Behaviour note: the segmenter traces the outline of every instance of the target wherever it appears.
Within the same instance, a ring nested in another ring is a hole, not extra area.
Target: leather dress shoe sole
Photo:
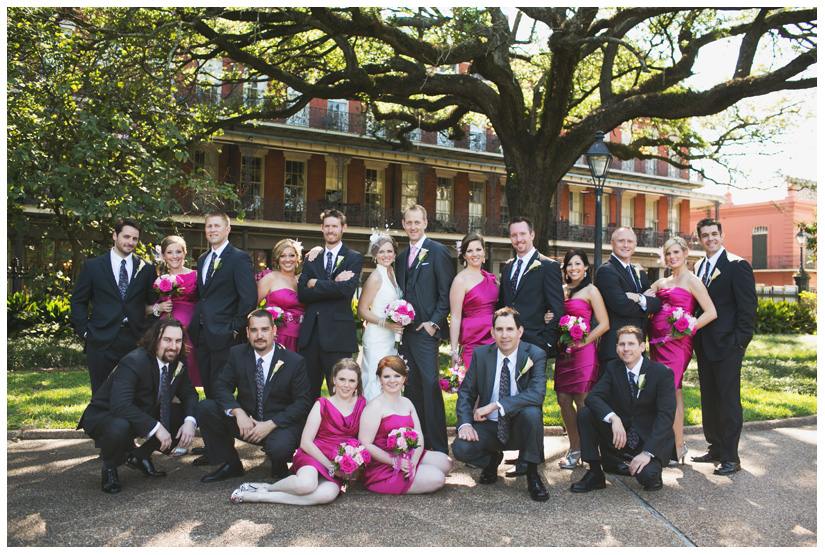
[[[742,469],[740,463],[728,462],[724,462],[717,466],[713,473],[716,475],[724,476],[731,475]]]
[[[511,470],[505,473],[505,477],[514,477],[525,476],[527,472],[527,462],[518,462]]]
[[[194,460],[192,463],[193,466],[209,466],[209,460],[207,455],[202,455]]]
[[[628,465],[623,463],[615,467],[603,467],[604,472],[624,476],[632,476]]]
[[[720,456],[715,456],[707,452],[703,454],[698,456],[692,456],[691,459],[692,462],[701,463],[715,463],[720,462],[721,458]]]

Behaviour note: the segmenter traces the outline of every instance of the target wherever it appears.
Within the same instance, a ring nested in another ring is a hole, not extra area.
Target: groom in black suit
[[[214,398],[213,385],[227,361],[229,349],[242,340],[237,337],[246,327],[246,317],[257,305],[257,289],[253,275],[251,258],[247,253],[236,248],[227,240],[231,230],[229,217],[224,212],[214,212],[205,215],[205,234],[211,248],[199,257],[197,265],[197,285],[199,298],[188,329],[195,352],[206,398]]]
[[[114,225],[113,248],[106,254],[86,261],[81,271],[70,301],[71,317],[76,333],[85,344],[92,394],[97,392],[120,359],[135,349],[138,340],[150,325],[146,318],[146,307],[158,300],[152,288],[156,276],[154,266],[148,261],[133,254],[139,240],[140,226],[134,219],[122,218]]]
[[[584,407],[578,408],[577,421],[581,442],[582,459],[589,464],[589,469],[580,481],[570,487],[576,494],[605,488],[605,471],[621,475],[634,476],[646,491],[659,491],[663,486],[661,475],[662,467],[667,464],[674,449],[673,423],[676,409],[674,378],[672,370],[666,366],[642,356],[645,348],[644,335],[636,326],[625,326],[617,331],[617,359],[611,360],[597,383],[587,396]],[[629,464],[623,462],[625,457],[632,457]]]
[[[703,431],[709,446],[705,454],[691,458],[695,462],[720,462],[713,474],[730,475],[741,469],[738,448],[743,422],[740,394],[741,367],[745,351],[754,334],[758,300],[755,289],[755,280],[751,265],[745,260],[726,251],[722,245],[724,237],[721,224],[718,220],[708,218],[697,222],[697,234],[707,256],[696,263],[695,273],[705,283],[718,315],[716,319],[697,332],[693,343],[697,358],[701,397]]]
[[[498,307],[512,307],[520,313],[524,327],[523,341],[537,346],[547,353],[547,362],[558,354],[558,332],[556,327],[564,313],[564,296],[561,270],[557,262],[543,255],[534,248],[535,235],[532,222],[529,218],[520,217],[512,219],[509,226],[511,244],[516,252],[516,258],[504,266],[501,273]],[[526,474],[526,465],[521,454],[516,462],[516,466],[506,474],[509,478]],[[544,317],[547,311],[553,312],[553,319],[545,324]]]
[[[457,439],[451,444],[455,458],[464,462],[483,467],[479,480],[480,484],[491,484],[497,481],[497,469],[502,459],[502,450],[520,449],[525,460],[528,489],[532,499],[545,502],[549,496],[538,474],[537,465],[543,458],[543,420],[542,407],[546,393],[546,353],[537,346],[520,341],[524,331],[519,313],[510,307],[497,310],[493,317],[492,333],[495,343],[478,347],[473,351],[471,363],[459,390],[456,404],[457,422]]]
[[[194,416],[199,397],[184,366],[187,358],[184,327],[175,317],[156,321],[141,341],[141,345],[120,360],[117,366],[94,396],[82,416],[78,426],[94,439],[101,450],[102,470],[102,490],[107,493],[118,493],[121,489],[117,467],[123,463],[151,478],[164,477],[166,472],[156,471],[151,460],[151,455],[156,449],[167,454],[178,444],[187,449],[193,440],[197,425]],[[139,447],[135,448],[133,439],[137,436],[149,438]],[[176,396],[180,403],[171,403]]]
[[[427,219],[426,209],[419,205],[411,205],[404,212],[403,226],[410,240],[410,246],[396,257],[395,272],[405,300],[412,304],[415,311],[414,322],[405,327],[399,352],[409,365],[409,377],[405,394],[413,404],[421,421],[425,448],[448,454],[448,448],[445,411],[442,392],[439,386],[438,347],[442,337],[447,337],[447,317],[450,311],[449,293],[454,275],[454,266],[449,250],[444,246],[426,237]]]
[[[357,335],[352,308],[353,296],[358,286],[363,263],[363,255],[344,246],[342,242],[343,234],[347,227],[345,214],[336,209],[328,209],[322,213],[322,230],[325,242],[324,250],[314,260],[305,262],[298,283],[297,293],[299,301],[307,304],[305,315],[300,330],[298,346],[302,355],[306,360],[312,400],[320,397],[322,384],[326,378],[328,390],[332,388],[331,373],[333,365],[342,358],[348,358],[358,351]]]
[[[221,464],[217,470],[202,478],[201,482],[213,482],[244,475],[244,469],[234,445],[235,437],[260,446],[272,463],[271,475],[276,482],[288,475],[287,463],[299,445],[302,431],[312,403],[304,358],[275,343],[275,328],[272,314],[260,308],[249,315],[247,333],[248,343],[231,347],[228,363],[214,384],[215,399],[207,399],[198,404],[197,415],[207,452],[207,460],[196,465]]]
[[[610,328],[600,339],[599,354],[601,368],[605,368],[609,361],[617,358],[616,346],[617,342],[616,331],[624,326],[631,325],[639,328],[646,335],[648,316],[659,311],[661,307],[661,300],[654,295],[643,295],[650,287],[650,282],[645,272],[640,272],[629,262],[635,252],[637,241],[635,233],[630,227],[622,226],[615,230],[611,238],[612,255],[600,265],[595,275],[594,283],[603,297],[609,318]],[[638,304],[627,297],[627,292],[639,294]]]

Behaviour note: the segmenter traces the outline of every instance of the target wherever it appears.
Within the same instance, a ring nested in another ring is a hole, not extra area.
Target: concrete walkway
[[[266,481],[270,466],[256,447],[238,442],[247,472],[246,478],[206,486],[198,480],[211,469],[190,466],[193,455],[176,458],[154,455],[155,466],[170,473],[165,479],[150,480],[124,466],[119,471],[124,490],[119,495],[105,495],[99,490],[100,466],[91,439],[8,439],[7,444],[7,546],[659,546],[817,546],[817,432],[815,416],[785,421],[746,424],[740,447],[743,470],[731,477],[713,476],[711,464],[690,464],[664,470],[664,490],[645,493],[633,478],[608,476],[608,488],[586,494],[572,494],[568,486],[582,476],[584,469],[560,470],[555,462],[566,450],[567,438],[550,434],[544,439],[547,462],[541,469],[551,497],[547,504],[530,501],[524,478],[503,479],[504,465],[497,483],[488,487],[475,483],[478,472],[458,463],[443,489],[430,495],[401,497],[372,494],[357,484],[332,504],[318,507],[297,507],[267,504],[231,504],[229,494],[242,481]],[[691,455],[701,454],[705,445],[702,436],[694,427],[686,437]]]

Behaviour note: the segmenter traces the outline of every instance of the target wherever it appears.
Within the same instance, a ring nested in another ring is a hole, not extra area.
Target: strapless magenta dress
[[[187,274],[180,274],[183,281],[183,289],[180,295],[171,297],[173,305],[170,315],[183,323],[185,327],[189,326],[198,299],[197,290],[197,272],[193,271]],[[187,338],[187,343],[189,347],[189,354],[187,360],[187,367],[190,378],[196,387],[202,386],[201,380],[192,343]]]
[[[374,459],[366,465],[363,480],[364,487],[369,490],[378,493],[398,495],[405,494],[410,487],[412,482],[408,480],[403,472],[397,472],[390,466]],[[382,419],[378,429],[373,443],[392,456],[392,451],[386,448],[386,441],[389,433],[396,429],[403,427],[414,428],[414,423],[411,415],[391,415]],[[425,454],[426,449],[419,460],[419,465]]]
[[[361,395],[357,400],[353,412],[345,418],[328,398],[319,398],[321,414],[321,424],[313,442],[331,461],[337,455],[340,444],[350,439],[358,437],[360,417],[366,404],[365,398]],[[303,466],[313,466],[323,477],[335,482],[339,487],[343,487],[343,480],[337,477],[329,478],[328,469],[316,459],[305,452],[299,447],[293,457],[292,471],[296,473]]]
[[[284,288],[269,293],[266,298],[266,306],[279,306],[285,313],[285,325],[277,329],[277,336],[276,341],[288,349],[294,352],[298,352],[298,338],[300,331],[300,327],[304,317],[306,305],[298,301],[297,292]]]
[[[681,389],[683,375],[692,357],[693,351],[693,336],[683,336],[675,339],[670,336],[671,324],[667,321],[667,317],[674,308],[680,307],[691,314],[695,314],[696,301],[690,292],[680,287],[660,289],[656,294],[662,301],[662,307],[660,311],[651,316],[648,329],[651,360],[661,363],[667,366],[673,371],[676,389]]]
[[[462,358],[466,369],[469,369],[473,350],[478,346],[493,343],[493,339],[491,334],[492,320],[498,296],[499,289],[495,282],[495,276],[481,269],[483,280],[465,294],[462,309],[462,317],[459,338],[459,344],[463,346]]]
[[[598,356],[595,343],[589,343],[582,348],[574,349],[568,361],[561,353],[555,361],[554,388],[555,392],[574,393],[585,393],[590,391],[598,380],[599,368]],[[583,318],[589,325],[591,321],[592,311],[591,305],[585,300],[576,298],[564,300],[565,314]]]

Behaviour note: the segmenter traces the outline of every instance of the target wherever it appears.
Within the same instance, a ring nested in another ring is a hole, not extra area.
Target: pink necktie
[[[410,251],[408,259],[408,267],[411,267],[415,259],[416,253],[418,249],[413,245],[410,246]]]

